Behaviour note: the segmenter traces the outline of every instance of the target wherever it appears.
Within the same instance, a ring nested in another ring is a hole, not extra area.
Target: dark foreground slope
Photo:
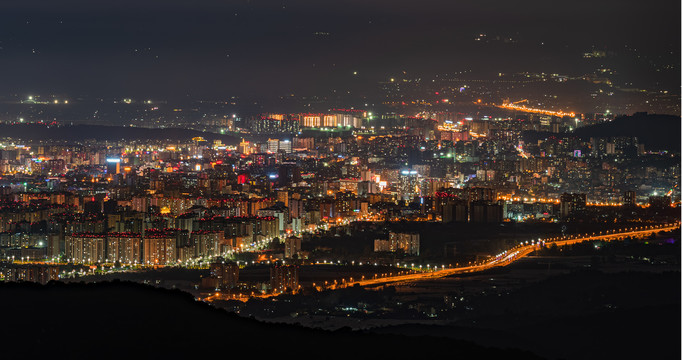
[[[411,335],[416,336],[435,335],[470,341],[486,346],[522,348],[551,359],[583,360],[590,359],[680,359],[682,342],[680,300],[680,271],[658,272],[626,272],[611,273],[594,270],[583,270],[551,277],[499,296],[484,296],[473,302],[469,317],[449,326],[407,325],[379,328],[372,330],[377,333]]]
[[[462,358],[514,358],[532,359],[537,357],[529,352],[482,347],[469,342],[441,338],[433,336],[413,337],[385,334],[366,334],[345,330],[328,332],[287,325],[261,323],[251,319],[242,318],[197,301],[190,295],[179,291],[160,289],[144,285],[114,281],[94,284],[74,284],[52,283],[45,286],[32,284],[0,283],[1,337],[3,354],[19,354],[23,356],[53,356],[57,358],[110,358],[124,356],[139,358],[146,355],[157,359],[164,356],[194,358],[210,356],[226,356],[259,357],[292,354],[294,359],[325,358],[435,358],[450,354]]]

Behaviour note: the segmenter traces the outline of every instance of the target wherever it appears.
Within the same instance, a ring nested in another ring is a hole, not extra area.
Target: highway
[[[358,286],[375,286],[398,282],[407,282],[436,279],[453,275],[483,271],[492,268],[511,264],[546,246],[553,244],[560,247],[575,244],[586,241],[618,241],[629,237],[642,238],[661,231],[670,231],[680,227],[680,222],[671,224],[625,228],[618,231],[610,231],[597,233],[577,235],[568,237],[559,237],[527,241],[486,260],[470,265],[460,267],[429,271],[397,276],[346,282],[341,287]]]

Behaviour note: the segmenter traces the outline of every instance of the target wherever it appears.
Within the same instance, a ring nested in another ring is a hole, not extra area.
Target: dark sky
[[[651,56],[664,56],[680,62],[680,1],[582,1],[398,1],[394,0],[336,1],[205,1],[149,0],[139,1],[35,0],[0,2],[0,94],[38,92],[111,96],[171,97],[189,95],[194,98],[222,99],[231,96],[280,96],[292,93],[309,95],[334,89],[360,91],[402,71],[422,75],[471,69],[482,72],[515,71],[570,71],[576,56],[593,47],[619,50],[627,45]],[[478,33],[515,39],[515,44],[500,43],[484,45],[473,40]]]

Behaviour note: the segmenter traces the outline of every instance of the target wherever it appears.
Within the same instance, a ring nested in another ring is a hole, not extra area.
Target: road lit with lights
[[[541,114],[554,116],[565,117],[563,116],[575,117],[575,113],[573,112],[554,111],[552,110],[528,107],[524,105],[519,105],[515,103],[503,103],[500,105],[494,105],[497,107],[510,110],[516,110],[525,112]]]
[[[465,266],[438,270],[437,266],[430,271],[380,278],[346,282],[344,287],[355,286],[370,286],[381,285],[389,283],[427,280],[467,273],[478,272],[501,266],[506,266],[548,245],[554,244],[559,247],[589,241],[616,241],[631,237],[644,237],[662,231],[671,231],[680,227],[679,223],[662,225],[625,228],[618,230],[564,237],[559,237],[527,241],[486,260]]]

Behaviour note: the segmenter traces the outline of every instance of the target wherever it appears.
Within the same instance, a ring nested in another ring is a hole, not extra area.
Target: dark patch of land
[[[443,326],[419,325],[406,325],[378,328],[371,330],[377,333],[407,334],[417,336],[437,334],[455,339],[472,341],[491,346],[513,346],[530,350],[547,358],[568,359],[638,359],[652,357],[663,359],[680,359],[680,272],[652,273],[624,272],[615,274],[608,274],[590,270],[555,276],[505,295],[481,298],[471,304],[474,308],[466,320]]]
[[[440,336],[421,336],[417,338],[388,334],[370,334],[344,329],[333,331],[310,329],[292,325],[262,323],[253,319],[243,318],[195,300],[193,296],[176,290],[167,290],[139,284],[119,282],[66,284],[53,282],[46,285],[23,283],[0,283],[0,305],[3,310],[1,333],[4,354],[14,353],[29,357],[50,356],[73,358],[96,356],[111,357],[127,356],[178,357],[220,356],[237,352],[252,356],[267,356],[292,352],[294,357],[302,359],[315,358],[332,354],[336,357],[386,357],[390,358],[423,357],[431,358],[453,352],[459,356],[482,358],[519,358],[530,359],[539,357],[525,351],[484,347],[465,341],[446,339]]]

